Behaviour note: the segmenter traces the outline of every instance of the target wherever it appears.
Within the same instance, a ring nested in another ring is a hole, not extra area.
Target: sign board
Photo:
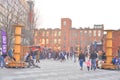
[[[6,32],[5,31],[1,31],[2,37],[2,54],[7,54],[7,43]]]

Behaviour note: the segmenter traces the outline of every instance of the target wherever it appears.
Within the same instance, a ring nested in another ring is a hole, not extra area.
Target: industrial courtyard
[[[5,68],[1,69],[0,67],[0,80],[120,80],[120,76],[119,75],[120,71],[116,70],[110,70],[98,69],[94,71],[94,70],[87,71],[86,65],[84,63],[84,69],[82,70],[80,70],[79,63],[77,60],[75,63],[71,60],[66,60],[68,61],[61,62],[58,60],[59,61],[50,60],[44,59],[46,60],[41,60],[41,62],[36,65],[38,65],[41,67],[39,68],[32,67],[28,68],[22,68],[18,69],[14,68]]]
[[[116,0],[111,0],[108,2],[104,0],[95,1],[89,0],[90,2],[83,0],[69,0],[60,0],[55,2],[55,0],[47,0],[49,1],[41,0],[0,0],[0,80],[120,80],[120,21],[120,16],[118,12],[120,5]],[[100,67],[97,70],[96,67]]]

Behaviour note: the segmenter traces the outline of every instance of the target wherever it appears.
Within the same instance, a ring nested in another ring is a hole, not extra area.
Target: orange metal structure
[[[107,31],[106,40],[106,64],[105,62],[102,66],[102,68],[107,69],[115,69],[115,65],[114,65],[111,63],[112,61],[113,56],[112,53],[113,55],[112,50],[113,45],[112,42],[112,37],[113,39],[112,34],[113,30],[105,30]]]
[[[25,67],[25,62],[22,62],[20,58],[21,56],[21,28],[24,26],[19,25],[15,25],[15,37],[14,50],[14,54],[13,52],[14,56],[14,59],[15,57],[16,61],[11,61],[10,64],[9,62],[7,66],[10,67]]]

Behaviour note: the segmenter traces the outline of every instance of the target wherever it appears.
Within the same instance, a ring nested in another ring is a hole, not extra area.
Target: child
[[[88,71],[89,71],[91,64],[90,60],[89,58],[86,62],[87,67]]]

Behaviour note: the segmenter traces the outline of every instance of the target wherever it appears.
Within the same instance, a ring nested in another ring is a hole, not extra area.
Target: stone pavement
[[[85,65],[84,70],[80,70],[79,65],[79,63],[77,62],[75,63],[72,61],[71,60],[67,61],[61,63],[60,61],[48,60],[41,60],[41,63],[39,64],[41,68],[33,68],[35,67],[28,68],[18,69],[14,69],[8,68],[10,69],[3,68],[5,69],[0,69],[0,80],[120,80],[120,71],[108,70],[98,69],[95,71],[87,71],[86,67]]]

